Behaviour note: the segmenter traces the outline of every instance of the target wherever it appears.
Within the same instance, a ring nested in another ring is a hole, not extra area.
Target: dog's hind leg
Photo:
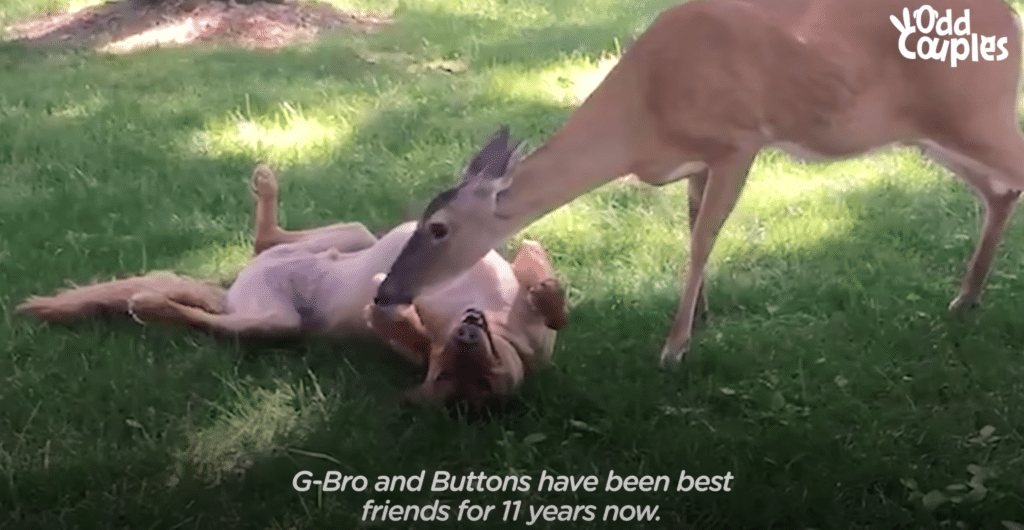
[[[155,272],[146,275],[142,278],[152,278],[154,281],[145,285],[146,290],[159,292],[164,294],[170,299],[182,304],[202,309],[210,313],[224,313],[226,303],[226,290],[214,284],[165,272]],[[162,277],[166,277],[166,281],[159,281]]]
[[[51,296],[33,296],[18,306],[15,312],[32,314],[47,321],[65,323],[106,313],[123,313],[127,312],[129,299],[137,293],[147,291],[160,293],[183,304],[202,308],[210,312],[220,312],[224,311],[225,291],[214,285],[164,271],[156,271],[142,276],[132,277],[73,288],[61,291]]]
[[[359,222],[341,223],[305,230],[288,231],[280,227],[277,221],[278,184],[275,174],[266,166],[261,164],[254,170],[252,186],[256,201],[254,240],[254,254],[258,255],[269,248],[283,244],[299,244],[305,249],[312,252],[319,252],[333,248],[342,253],[354,252],[372,246],[378,239]]]
[[[201,309],[176,302],[162,293],[147,291],[135,294],[129,301],[128,310],[135,319],[143,323],[150,321],[159,321],[167,323],[191,325],[218,335],[245,338],[284,338],[298,335],[301,330],[301,319],[299,314],[291,307],[286,304],[277,304],[267,307],[254,308],[250,310],[218,314],[210,313]]]

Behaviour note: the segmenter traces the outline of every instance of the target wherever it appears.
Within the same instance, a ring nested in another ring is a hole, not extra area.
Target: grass
[[[254,349],[177,329],[99,321],[62,329],[11,315],[22,298],[75,282],[158,269],[229,279],[246,261],[251,212],[246,180],[256,160],[266,160],[281,172],[283,223],[295,227],[355,219],[377,228],[397,223],[449,182],[479,142],[504,121],[535,145],[556,129],[595,77],[601,59],[645,26],[665,2],[495,0],[471,2],[361,0],[354,6],[394,14],[395,25],[376,36],[348,36],[311,46],[264,53],[214,48],[153,50],[121,56],[36,51],[0,44],[0,468],[0,528],[419,528],[433,524],[362,522],[363,502],[493,504],[500,519],[503,503],[597,506],[597,522],[538,522],[532,527],[655,528],[1002,528],[1002,521],[1024,522],[1024,330],[1018,309],[1024,301],[1024,224],[1014,221],[989,283],[985,306],[965,321],[950,320],[944,311],[977,233],[978,207],[968,190],[935,167],[900,149],[834,165],[800,165],[773,151],[759,156],[741,203],[723,231],[709,267],[712,317],[680,372],[657,371],[655,358],[675,307],[685,244],[685,186],[653,190],[614,182],[543,218],[521,234],[544,241],[570,289],[573,324],[559,335],[554,367],[526,385],[519,407],[502,416],[475,422],[399,407],[393,396],[416,378],[372,345],[306,341]],[[522,474],[599,475],[602,486],[608,473],[669,476],[733,474],[732,492],[541,492],[449,493],[295,492],[290,483],[299,470],[377,477],[428,472]],[[659,505],[659,521],[627,524],[600,520],[606,505]],[[485,523],[449,521],[437,527],[482,528]],[[19,16],[47,5],[23,2]],[[505,527],[525,527],[529,513]],[[463,65],[450,74],[436,65]]]

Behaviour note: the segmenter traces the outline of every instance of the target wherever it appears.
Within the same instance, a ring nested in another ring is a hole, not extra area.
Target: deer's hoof
[[[680,346],[674,347],[670,344],[666,344],[661,352],[659,366],[663,370],[673,370],[678,369],[684,356],[688,352],[689,346],[689,341],[686,342]]]
[[[961,317],[965,316],[972,311],[980,307],[980,302],[976,299],[969,298],[959,294],[955,299],[951,301],[948,307],[948,310],[951,315],[955,317]]]

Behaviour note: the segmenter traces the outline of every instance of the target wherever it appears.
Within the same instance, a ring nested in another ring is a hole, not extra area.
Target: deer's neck
[[[622,84],[605,82],[576,110],[565,124],[548,141],[520,163],[516,169],[510,187],[499,195],[498,214],[507,222],[509,234],[586,192],[630,172],[629,145],[623,101],[630,99],[619,97],[623,88]],[[617,73],[614,68],[609,77]]]

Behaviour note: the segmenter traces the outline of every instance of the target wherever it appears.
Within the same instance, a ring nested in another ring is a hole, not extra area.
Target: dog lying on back
[[[127,313],[140,322],[157,321],[192,325],[216,334],[254,339],[315,334],[338,338],[377,336],[414,365],[427,368],[424,382],[406,395],[414,401],[432,403],[464,400],[477,405],[514,394],[526,376],[551,359],[556,331],[568,323],[564,298],[545,250],[537,242],[525,241],[511,264],[493,250],[462,276],[414,301],[398,320],[379,318],[371,302],[378,286],[415,229],[416,222],[403,223],[377,239],[360,223],[343,223],[302,231],[286,231],[277,225],[277,180],[271,169],[261,165],[252,174],[256,202],[254,256],[228,289],[164,271],[71,289],[50,296],[30,298],[15,309],[49,321],[67,322],[109,311]],[[466,168],[466,172],[479,172],[508,167],[510,154],[488,145]]]

